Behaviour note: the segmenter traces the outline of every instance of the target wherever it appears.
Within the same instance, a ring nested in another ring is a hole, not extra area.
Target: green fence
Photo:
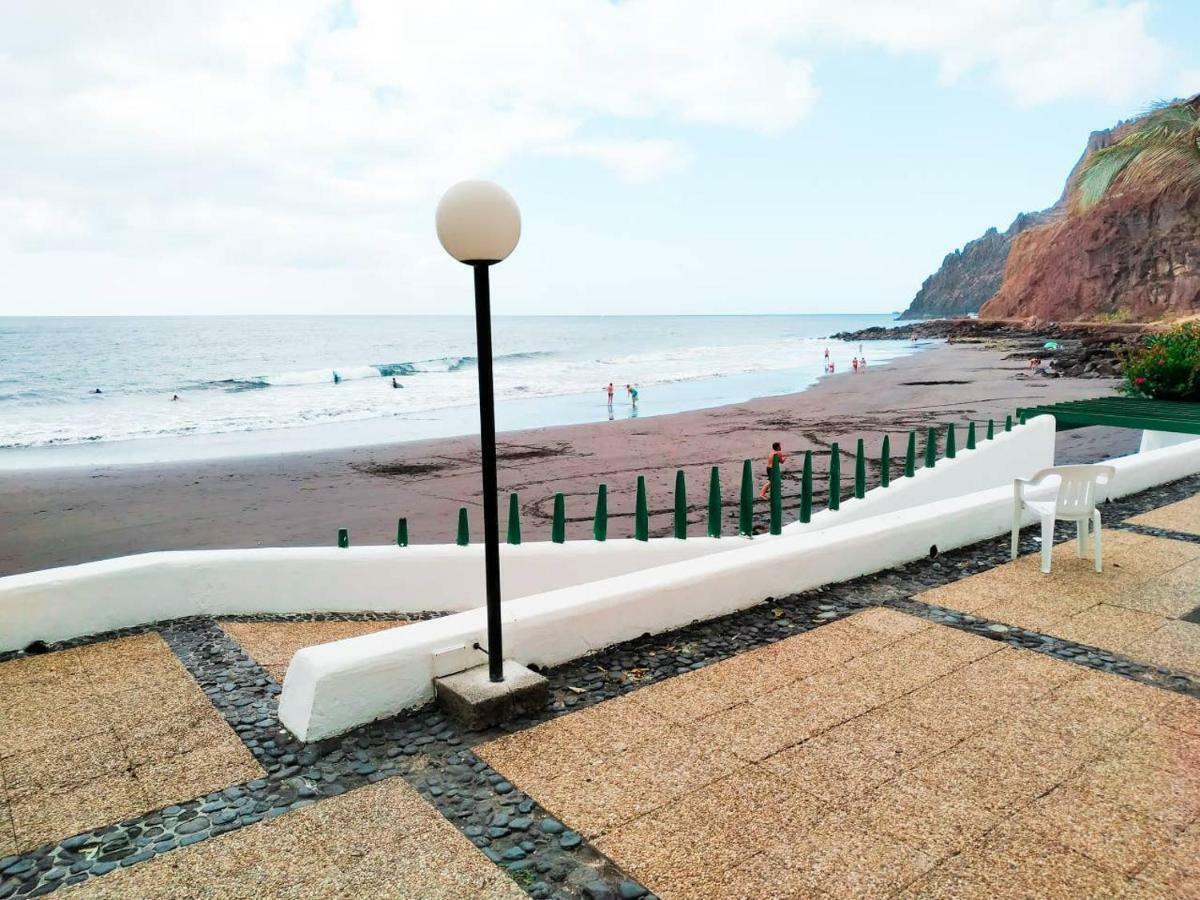
[[[922,462],[918,468],[918,432],[908,431],[903,464],[903,478],[915,478],[920,468],[935,468],[939,457],[953,460],[959,455],[956,423],[947,423],[943,428],[927,427]],[[768,501],[768,532],[774,535],[781,534],[784,522],[783,473],[779,458],[774,456],[762,493],[757,496]],[[742,462],[738,506],[738,535],[750,537],[754,535],[755,480],[752,460]],[[711,466],[707,499],[706,533],[709,538],[722,538],[724,505],[722,497],[720,467]],[[805,450],[796,504],[798,523],[811,522],[814,493],[813,450]],[[686,476],[684,470],[676,471],[672,513],[674,538],[686,541],[689,528]],[[650,539],[649,494],[645,476],[639,475],[636,480],[633,538],[644,542]],[[827,476],[827,508],[838,511],[843,498],[842,493],[841,450],[837,442],[830,443]],[[868,494],[869,451],[863,438],[856,438],[852,498],[863,499]],[[608,484],[598,485],[591,536],[597,541],[607,541],[610,521]],[[884,434],[880,443],[878,461],[878,487],[884,489],[895,483],[890,435]],[[521,507],[517,492],[509,494],[507,544],[522,544]],[[553,498],[551,541],[560,544],[566,541],[565,494],[557,493]],[[456,545],[467,546],[471,542],[467,507],[461,507],[457,514]],[[968,421],[963,451],[977,450],[979,429],[976,421]],[[395,542],[401,548],[409,545],[408,518],[398,518]],[[983,431],[983,442],[994,440],[998,424],[989,418]],[[348,529],[342,528],[337,531],[337,547],[350,548]],[[1006,416],[1002,428],[1007,433],[1015,428],[1012,415]],[[938,440],[944,440],[941,451]]]

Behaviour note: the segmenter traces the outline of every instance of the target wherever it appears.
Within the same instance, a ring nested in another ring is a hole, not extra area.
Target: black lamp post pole
[[[503,655],[501,625],[501,584],[500,580],[498,488],[493,383],[493,363],[490,310],[489,261],[471,262],[474,272],[481,437],[485,554],[485,574],[488,640],[489,676],[492,682],[503,682]]]

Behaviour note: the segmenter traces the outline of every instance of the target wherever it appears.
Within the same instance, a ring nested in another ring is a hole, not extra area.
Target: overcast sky
[[[678,0],[483,2],[151,0],[5,0],[0,31],[0,314],[401,313],[470,311],[469,274],[440,250],[432,222],[437,199],[448,185],[468,177],[494,178],[511,190],[524,214],[522,245],[493,275],[496,313],[685,313],[875,311],[901,309],[946,252],[1019,212],[1051,204],[1090,132],[1135,113],[1156,99],[1200,92],[1200,20],[1193,0],[925,0],[782,0],[778,2]]]

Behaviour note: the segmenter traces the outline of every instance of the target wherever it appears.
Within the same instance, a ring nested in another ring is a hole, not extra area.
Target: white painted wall
[[[1192,441],[1200,440],[1200,435],[1172,432],[1144,430],[1142,434],[1139,452],[1145,452]]]
[[[934,544],[942,551],[1008,532],[1012,519],[1012,487],[1006,485],[831,527],[820,532],[788,534],[772,541],[753,541],[734,551],[565,588],[504,603],[505,655],[524,663],[555,665],[647,633],[656,633],[751,606],[770,596],[781,596],[885,569],[926,555]],[[285,725],[305,741],[324,738],[430,700],[435,654],[446,648],[485,642],[485,611],[476,609],[437,620],[304,649],[294,656],[281,694],[280,715]],[[1200,471],[1200,441],[1112,460],[1118,471],[1107,493],[1115,498]],[[1033,495],[1051,496],[1055,487],[1050,484]],[[1022,476],[1042,467],[1040,460]]]
[[[1012,432],[1001,432],[991,441],[978,441],[975,450],[958,449],[955,459],[939,459],[933,469],[918,469],[912,478],[894,478],[888,489],[869,491],[863,499],[842,500],[840,510],[815,513],[808,524],[795,522],[785,526],[785,534],[814,531],[894,511],[907,510],[914,507],[979,491],[991,487],[1010,486],[1013,480],[1054,464],[1055,422],[1051,416],[1038,416],[1023,426],[1015,424]],[[848,484],[853,485],[853,471],[851,467]],[[965,442],[965,433],[959,433],[958,439]],[[843,470],[843,485],[848,482]]]
[[[35,640],[55,641],[182,616],[304,612],[353,612],[460,611],[483,605],[483,544],[462,547],[447,545],[337,547],[157,552],[0,578],[0,651],[23,648]],[[745,538],[731,537],[723,539],[575,541],[560,545],[543,542],[501,547],[503,589],[507,597],[524,596],[609,576],[734,549],[748,542]]]

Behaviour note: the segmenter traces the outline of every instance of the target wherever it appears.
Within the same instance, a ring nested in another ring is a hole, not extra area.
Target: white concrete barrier
[[[462,547],[447,545],[335,547],[156,552],[0,578],[0,651],[23,648],[34,640],[55,641],[184,616],[270,613],[460,611],[483,605],[483,544]],[[519,597],[627,572],[735,549],[748,541],[731,536],[723,539],[574,541],[561,545],[543,542],[501,547],[503,589],[507,597]]]
[[[877,571],[925,556],[933,546],[943,551],[1008,532],[1012,521],[1013,497],[1011,484],[809,532],[788,534],[769,541],[756,541],[737,550],[505,602],[503,613],[506,656],[527,664],[555,665],[647,633],[657,633],[752,606],[771,596],[783,596]],[[476,609],[445,618],[299,650],[289,668],[280,701],[280,719],[304,741],[325,738],[431,700],[439,653],[486,642],[485,612]],[[1114,498],[1200,472],[1200,443],[1189,443],[1112,460],[1118,471],[1107,493]],[[1031,496],[1052,496],[1056,487],[1049,483]],[[1030,459],[1029,475],[1045,461]]]

